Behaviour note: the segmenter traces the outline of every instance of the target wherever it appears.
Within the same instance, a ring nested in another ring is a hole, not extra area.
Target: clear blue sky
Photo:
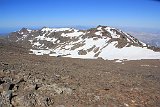
[[[155,28],[159,28],[160,30],[160,2],[157,0],[0,0],[0,32],[5,32],[6,30],[7,29],[25,27],[38,27],[47,26],[51,27],[58,26],[77,26],[75,25],[86,26],[106,25],[113,26],[121,26],[138,27]]]

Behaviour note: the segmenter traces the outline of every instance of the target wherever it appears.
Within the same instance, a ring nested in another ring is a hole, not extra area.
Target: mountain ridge
[[[17,42],[23,46],[31,48],[30,49],[30,54],[42,55],[47,54],[50,56],[60,56],[76,58],[84,58],[95,59],[100,57],[104,59],[127,59],[131,60],[144,59],[160,59],[160,53],[158,52],[153,52],[157,49],[154,47],[152,47],[140,41],[136,38],[127,33],[124,32],[118,29],[107,26],[104,26],[100,25],[95,28],[91,28],[86,30],[78,30],[74,28],[53,28],[43,27],[42,29],[38,30],[30,30],[26,28],[22,28],[21,30],[11,33],[8,38],[10,42],[11,41]]]

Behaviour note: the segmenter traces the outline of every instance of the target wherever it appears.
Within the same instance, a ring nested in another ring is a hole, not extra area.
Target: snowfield
[[[133,60],[150,59],[160,59],[160,52],[155,52],[149,49],[137,47],[131,46],[133,47],[127,47],[120,49],[113,47],[115,46],[111,44],[109,45],[101,51],[101,52],[98,57],[94,57],[95,53],[94,52],[90,52],[85,55],[78,55],[78,50],[72,50],[74,51],[70,50],[31,50],[33,49],[29,50],[32,52],[30,54],[42,55],[47,54],[50,56],[57,56],[61,55],[61,56],[74,58],[91,59],[97,59],[99,57],[105,60],[112,60],[117,59],[124,60],[122,59]],[[50,54],[50,52],[51,52],[54,51],[55,53]]]

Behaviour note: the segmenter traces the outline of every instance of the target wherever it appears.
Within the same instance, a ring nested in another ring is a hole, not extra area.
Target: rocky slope
[[[79,30],[72,28],[47,28],[45,27],[39,30],[31,30],[24,28],[19,31],[11,33],[8,40],[16,42],[20,44],[24,47],[26,47],[30,49],[30,53],[32,54],[41,55],[47,54],[50,56],[60,56],[76,58],[87,58],[94,59],[98,58],[109,59],[113,60],[114,59],[126,59],[130,60],[145,59],[160,59],[160,54],[159,52],[155,52],[152,50],[157,50],[153,47],[151,47],[135,38],[132,36],[118,29],[113,28],[106,26],[97,26],[96,28],[92,28],[87,30]]]
[[[51,57],[47,55],[40,56],[28,54],[26,49],[14,43],[10,43],[0,40],[0,107],[159,107],[160,103],[160,71],[159,73],[160,65],[160,60],[148,60],[124,61],[120,62],[115,60],[111,61],[110,60],[94,59],[78,59],[58,57]]]

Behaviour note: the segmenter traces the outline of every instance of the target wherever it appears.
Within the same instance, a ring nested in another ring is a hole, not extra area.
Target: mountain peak
[[[23,27],[20,31],[21,32],[23,32],[28,31],[26,30],[28,29]]]
[[[104,27],[102,25],[98,25],[97,28],[100,27]]]
[[[18,31],[22,34],[28,34],[26,33],[30,32],[32,31],[27,28],[22,28],[22,29]]]
[[[100,25],[99,25],[95,28],[105,28],[110,26]]]
[[[50,28],[45,26],[40,29],[42,30],[43,29]]]
[[[30,32],[25,28],[24,28],[15,34],[11,36],[17,38],[13,40],[15,41],[22,44],[23,46],[28,48],[29,47],[32,54],[40,55],[47,54],[50,56],[60,56],[76,58],[90,58],[95,59],[100,57],[104,59],[143,59],[150,58],[148,59],[160,58],[160,53],[157,52],[157,53],[152,50],[149,46],[130,35],[118,29],[113,28],[106,26],[105,26],[100,25],[95,28],[92,28],[88,30],[78,30],[71,28],[51,28],[43,27],[42,29],[38,30],[30,31]],[[21,34],[20,36],[18,35]]]

